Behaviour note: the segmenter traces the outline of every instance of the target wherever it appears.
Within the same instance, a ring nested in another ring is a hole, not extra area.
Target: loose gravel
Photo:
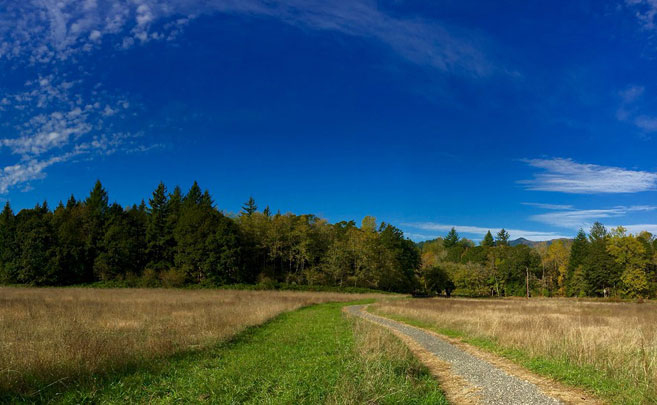
[[[482,404],[510,404],[515,405],[524,404],[529,405],[558,404],[563,403],[543,393],[536,385],[515,376],[510,375],[489,363],[466,352],[449,342],[421,329],[382,317],[377,316],[363,310],[365,305],[347,307],[347,311],[351,314],[382,325],[392,329],[408,337],[441,360],[450,364],[450,372],[462,378],[477,389],[478,402]]]

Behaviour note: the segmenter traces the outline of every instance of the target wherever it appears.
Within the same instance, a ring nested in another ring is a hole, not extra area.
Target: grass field
[[[564,299],[500,300],[466,299],[384,300],[370,308],[373,312],[452,336],[464,338],[468,342],[500,354],[522,364],[535,372],[553,377],[569,384],[586,388],[612,403],[657,403],[657,304],[588,302]]]
[[[261,324],[284,312],[313,304],[367,298],[373,295],[329,293],[152,289],[0,288],[0,393],[36,394],[45,387],[70,387],[102,375],[126,371],[148,365],[155,359],[178,353],[210,347],[237,334],[250,326]]]
[[[425,367],[420,364],[401,341],[384,329],[359,320],[348,318],[342,311],[343,303],[327,303],[313,306],[282,314],[261,326],[248,328],[229,339],[201,350],[152,359],[138,367],[75,384],[53,386],[31,396],[6,393],[0,397],[0,402],[43,402],[68,404],[87,403],[238,403],[353,404],[370,403],[393,404],[447,404],[436,382]]]

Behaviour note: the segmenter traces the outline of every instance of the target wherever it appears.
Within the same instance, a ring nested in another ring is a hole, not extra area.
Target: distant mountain
[[[536,247],[541,245],[550,246],[554,242],[560,240],[568,243],[573,241],[573,239],[568,239],[564,238],[556,239],[545,241],[533,241],[523,238],[519,238],[508,242],[510,246],[525,245],[531,247]]]

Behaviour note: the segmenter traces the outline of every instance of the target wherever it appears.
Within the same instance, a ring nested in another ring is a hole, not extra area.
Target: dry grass
[[[376,325],[362,319],[351,317],[355,349],[358,362],[363,368],[355,375],[345,375],[338,382],[333,394],[327,398],[326,404],[344,404],[411,403],[429,403],[439,405],[447,404],[447,400],[431,375],[429,370],[399,337],[384,327]]]
[[[374,295],[306,292],[139,289],[62,289],[0,288],[0,391],[30,394],[46,385],[59,381],[67,384],[89,375],[120,370],[131,365],[139,365],[148,360],[182,351],[206,347],[228,338],[250,326],[261,324],[282,312],[317,303],[333,301],[350,301]]]
[[[493,340],[505,347],[519,349],[533,357],[554,359],[585,367],[590,366],[607,376],[620,381],[628,382],[647,398],[655,398],[655,388],[657,384],[657,304],[653,302],[641,304],[625,303],[584,302],[566,299],[548,299],[516,300],[429,299],[386,301],[375,305],[375,312],[412,319],[443,329],[458,331],[472,337]]]

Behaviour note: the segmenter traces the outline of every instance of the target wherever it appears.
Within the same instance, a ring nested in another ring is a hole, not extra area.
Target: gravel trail
[[[409,338],[443,362],[449,363],[450,367],[449,372],[463,379],[476,389],[477,402],[481,404],[511,404],[515,405],[524,404],[530,405],[557,404],[563,403],[545,394],[535,385],[518,377],[510,375],[486,361],[469,354],[451,343],[421,329],[371,314],[363,310],[365,305],[347,307],[347,311],[351,314],[387,327]]]

